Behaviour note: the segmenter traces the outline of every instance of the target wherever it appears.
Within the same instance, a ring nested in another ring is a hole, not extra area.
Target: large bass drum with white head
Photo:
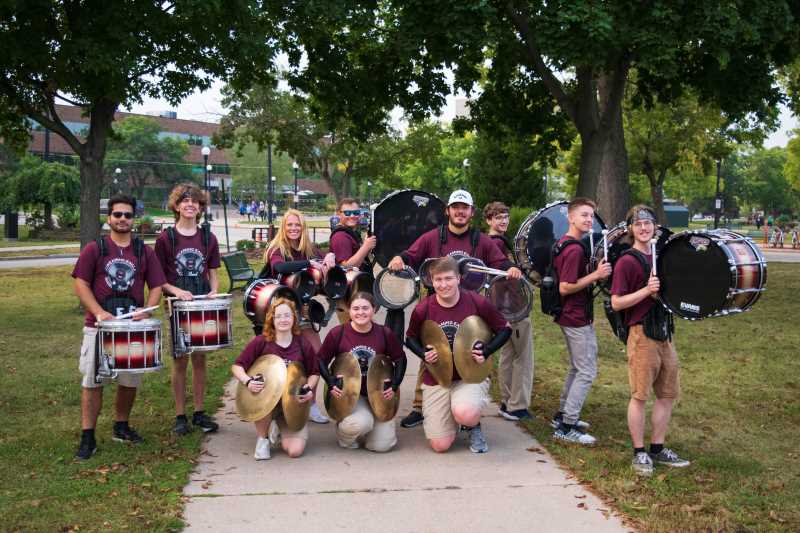
[[[400,190],[392,193],[382,200],[376,207],[373,213],[371,233],[377,237],[377,243],[373,253],[376,262],[385,268],[393,257],[410,247],[420,235],[446,222],[445,205],[436,195],[424,191],[414,190]]]

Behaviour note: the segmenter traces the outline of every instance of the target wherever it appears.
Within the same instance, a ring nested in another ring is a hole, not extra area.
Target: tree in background
[[[800,130],[795,130],[794,135],[787,144],[786,149],[786,154],[787,158],[784,168],[784,176],[790,184],[795,195],[800,195]]]
[[[744,163],[743,175],[742,194],[745,200],[751,205],[769,214],[790,213],[797,205],[797,195],[792,193],[789,181],[784,173],[784,168],[787,161],[787,152],[784,148],[775,147],[770,149],[760,149],[748,154]]]
[[[259,150],[258,145],[251,142],[228,151],[227,155],[231,163],[232,190],[231,194],[234,198],[245,199],[267,200],[267,189],[268,185],[267,176],[267,158],[265,150]],[[286,153],[274,152],[272,158],[272,172],[276,179],[276,186],[287,184],[293,184],[294,177],[291,158]]]
[[[5,139],[21,140],[31,119],[63,138],[79,156],[81,181],[81,244],[85,245],[99,235],[99,201],[103,178],[103,166],[115,110],[139,102],[145,97],[165,98],[173,105],[197,89],[208,89],[215,75],[242,84],[269,77],[273,52],[266,32],[276,26],[265,19],[260,3],[253,0],[236,0],[228,2],[64,2],[57,0],[32,0],[23,2],[4,2],[0,8],[3,29],[0,35],[0,133]],[[55,108],[57,102],[78,106],[90,121],[86,136],[75,135],[65,124]]]
[[[123,178],[128,180],[131,192],[138,198],[143,198],[145,186],[153,184],[157,180],[169,188],[180,182],[193,181],[194,177],[184,159],[189,151],[187,142],[180,139],[160,136],[162,129],[156,120],[148,117],[132,116],[126,118],[113,127],[113,134],[109,140],[106,160],[121,168]]]

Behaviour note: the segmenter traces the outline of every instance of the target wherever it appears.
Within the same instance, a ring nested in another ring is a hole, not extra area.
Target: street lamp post
[[[548,202],[548,178],[547,169],[545,168],[543,179],[544,187],[544,194],[545,206]]]
[[[298,175],[299,165],[295,160],[292,164],[294,175],[294,208],[297,209],[299,204],[298,187]]]
[[[115,170],[115,176],[113,181],[114,185],[114,192],[111,194],[115,194],[119,192],[118,183],[119,183],[119,179],[121,176],[121,168],[117,167]]]
[[[222,199],[223,213],[225,229],[226,243],[227,251],[230,252],[229,232],[228,228],[227,205],[227,201],[225,189],[225,183],[224,178],[220,178]]]
[[[270,239],[274,237],[275,233],[274,222],[275,209],[274,200],[274,189],[276,180],[276,176],[271,176],[269,181],[268,198],[268,203],[267,207],[268,213],[268,219],[269,231]]]
[[[717,174],[716,179],[715,209],[714,222],[714,229],[718,228],[720,216],[720,212],[722,207],[722,199],[720,195],[721,164],[721,157],[716,163]]]
[[[209,155],[211,150],[208,146],[203,146],[201,150],[201,154],[203,155],[204,163],[204,186],[208,200],[209,204],[211,201],[209,191],[209,171],[211,167],[208,164]],[[204,219],[206,223],[210,222],[211,218],[210,213],[210,205],[207,204],[204,215]]]
[[[368,206],[371,206],[372,202],[372,198],[371,193],[372,182],[368,180],[367,182],[368,190]]]

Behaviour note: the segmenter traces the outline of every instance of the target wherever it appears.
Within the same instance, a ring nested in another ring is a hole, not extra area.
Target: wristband
[[[245,387],[249,387],[249,383],[254,380],[252,379],[254,378],[250,377],[245,384]]]

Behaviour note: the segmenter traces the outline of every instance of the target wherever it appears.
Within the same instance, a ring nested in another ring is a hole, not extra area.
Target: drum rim
[[[114,331],[131,331],[135,332],[140,331],[150,331],[161,330],[162,319],[148,318],[140,320],[124,319],[118,319],[104,320],[98,323],[98,329],[105,332]]]
[[[373,284],[373,295],[379,304],[387,309],[398,310],[404,309],[407,307],[417,299],[419,295],[419,286],[418,277],[415,271],[410,266],[406,265],[401,271],[411,273],[411,278],[410,279],[414,288],[413,295],[409,302],[401,306],[386,300],[379,289],[380,285],[380,281],[387,272],[391,275],[396,275],[396,273],[387,268],[385,268],[379,272],[377,276],[375,276]]]
[[[527,299],[526,311],[523,317],[516,320],[513,320],[505,315],[503,315],[505,319],[511,323],[517,323],[527,318],[529,318],[533,308],[534,288],[532,283],[527,278],[523,277],[519,279],[528,287],[530,294],[530,298]],[[499,280],[505,281],[506,278],[499,276],[494,276],[488,283],[485,296],[491,303],[491,298],[489,296],[492,286]],[[515,314],[511,316],[518,316]],[[493,306],[494,302],[492,302]]]
[[[175,300],[172,304],[173,310],[178,311],[195,311],[218,310],[230,310],[232,301],[230,299],[219,301],[215,298],[213,299],[191,300]]]

